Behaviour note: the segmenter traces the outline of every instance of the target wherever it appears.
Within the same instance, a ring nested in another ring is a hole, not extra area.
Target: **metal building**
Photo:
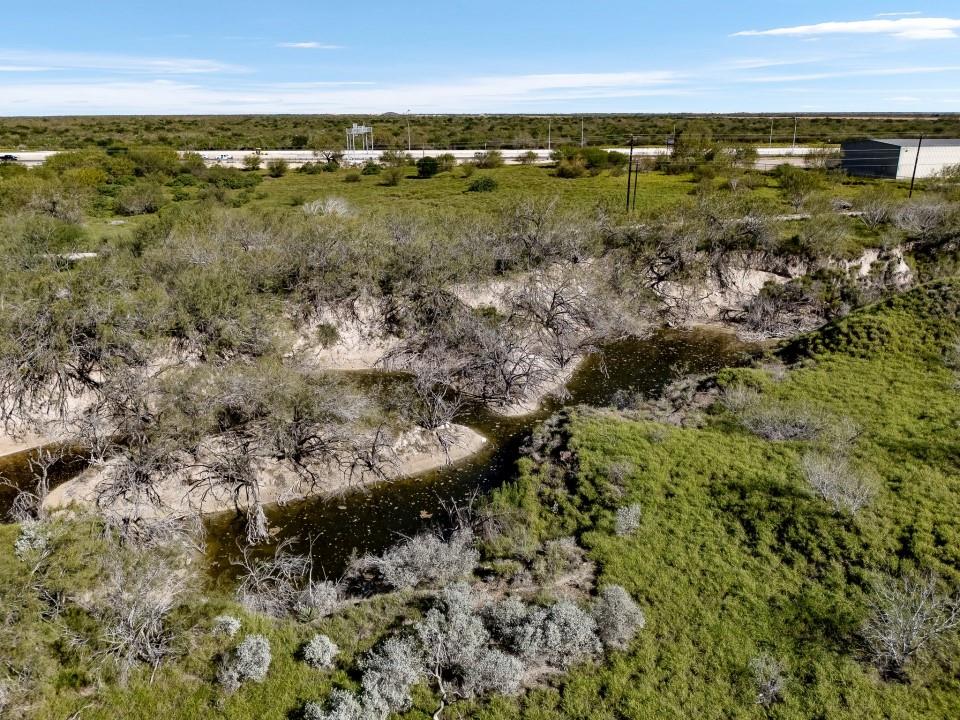
[[[960,139],[924,138],[926,139],[874,139],[843,142],[841,166],[849,175],[909,180],[916,173],[917,178],[931,177],[940,174],[945,168],[960,165]]]

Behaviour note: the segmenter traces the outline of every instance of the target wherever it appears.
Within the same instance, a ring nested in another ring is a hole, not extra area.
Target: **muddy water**
[[[327,577],[339,577],[352,555],[382,551],[400,538],[445,521],[444,502],[464,500],[477,491],[484,492],[512,479],[522,443],[535,425],[564,405],[584,404],[598,406],[610,404],[619,390],[653,395],[674,379],[688,373],[710,372],[742,361],[751,348],[727,333],[700,329],[691,331],[663,330],[647,338],[625,340],[608,345],[602,353],[587,360],[567,385],[571,397],[562,402],[551,400],[537,413],[519,418],[502,418],[475,407],[458,420],[483,433],[490,441],[481,453],[446,468],[355,492],[336,498],[312,498],[267,510],[274,542],[294,539],[293,549],[306,553],[310,536],[315,560]],[[231,513],[208,518],[208,555],[213,575],[226,581],[235,573],[230,561],[238,556],[245,528]],[[273,543],[257,548],[258,553],[270,554]]]
[[[36,458],[40,452],[39,448],[0,457],[0,522],[6,521],[15,498],[21,490],[32,491],[36,483],[30,462],[31,458]],[[86,459],[81,453],[65,450],[60,459],[49,468],[48,476],[51,488],[73,477],[86,466]]]

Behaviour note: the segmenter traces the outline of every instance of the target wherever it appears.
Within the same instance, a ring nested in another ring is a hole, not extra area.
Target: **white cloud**
[[[617,98],[681,95],[689,92],[677,86],[680,76],[670,72],[652,71],[648,72],[542,74],[467,78],[460,81],[396,85],[366,85],[360,82],[257,85],[233,88],[209,86],[170,80],[139,82],[117,80],[37,83],[0,83],[0,95],[4,98],[3,113],[11,115],[48,114],[119,113],[146,114],[275,112],[304,113],[360,112],[373,113],[411,109],[421,112],[479,112],[529,108],[538,104]]]
[[[823,57],[810,58],[792,59],[750,58],[743,58],[735,59],[719,63],[717,67],[721,69],[728,69],[738,71],[797,65],[810,64],[824,61]]]
[[[741,82],[758,83],[776,83],[801,82],[851,77],[890,76],[931,74],[960,71],[960,66],[912,66],[908,67],[858,69],[821,72],[817,73],[769,75],[747,77],[741,78]]]
[[[957,37],[957,31],[960,27],[960,19],[924,17],[912,17],[895,19],[877,19],[857,21],[825,22],[816,24],[777,28],[765,30],[750,30],[734,33],[734,36],[782,36],[805,37],[838,34],[881,34],[901,39],[916,40],[948,39]]]
[[[34,72],[45,70],[96,70],[129,73],[163,75],[182,75],[207,74],[244,71],[241,67],[206,59],[167,57],[150,57],[77,52],[29,51],[0,48],[0,63],[10,63],[5,67],[21,67],[28,67]]]
[[[874,17],[905,17],[921,15],[923,11],[911,11],[909,12],[897,12],[877,13]]]
[[[284,48],[303,49],[316,49],[329,50],[340,49],[342,46],[331,44],[326,44],[314,41],[303,41],[301,42],[282,42],[278,44],[278,47]]]

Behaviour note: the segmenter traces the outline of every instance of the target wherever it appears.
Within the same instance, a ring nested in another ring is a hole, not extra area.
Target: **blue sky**
[[[960,111],[960,2],[952,2],[764,1],[673,0],[669,2],[598,0],[575,2],[368,0],[364,3],[170,0],[146,3],[133,0],[37,0],[4,7],[0,43],[0,114],[407,112],[671,112]]]

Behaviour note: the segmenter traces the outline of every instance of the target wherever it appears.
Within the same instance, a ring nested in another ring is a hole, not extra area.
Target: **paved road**
[[[807,156],[816,154],[819,149],[811,147],[759,147],[757,168],[768,169],[785,162],[802,166]],[[250,150],[202,150],[198,152],[209,165],[219,164],[230,167],[242,167],[245,158],[256,153]],[[260,156],[264,164],[273,159],[284,159],[294,168],[308,162],[324,161],[310,150],[262,150]],[[17,161],[28,166],[41,165],[45,160],[60,151],[51,150],[31,151],[8,151],[0,150],[0,154],[11,154],[17,157]],[[463,150],[421,149],[410,152],[415,158],[452,154],[461,163],[474,159],[476,153],[483,150]],[[379,160],[383,150],[358,151],[343,153],[346,164],[362,164],[369,160]],[[670,146],[645,146],[634,148],[634,155],[649,157],[670,154]],[[526,155],[530,150],[505,149],[500,151],[507,163],[518,163],[521,156]],[[537,165],[550,162],[551,149],[535,149]],[[628,154],[629,148],[605,148]]]

